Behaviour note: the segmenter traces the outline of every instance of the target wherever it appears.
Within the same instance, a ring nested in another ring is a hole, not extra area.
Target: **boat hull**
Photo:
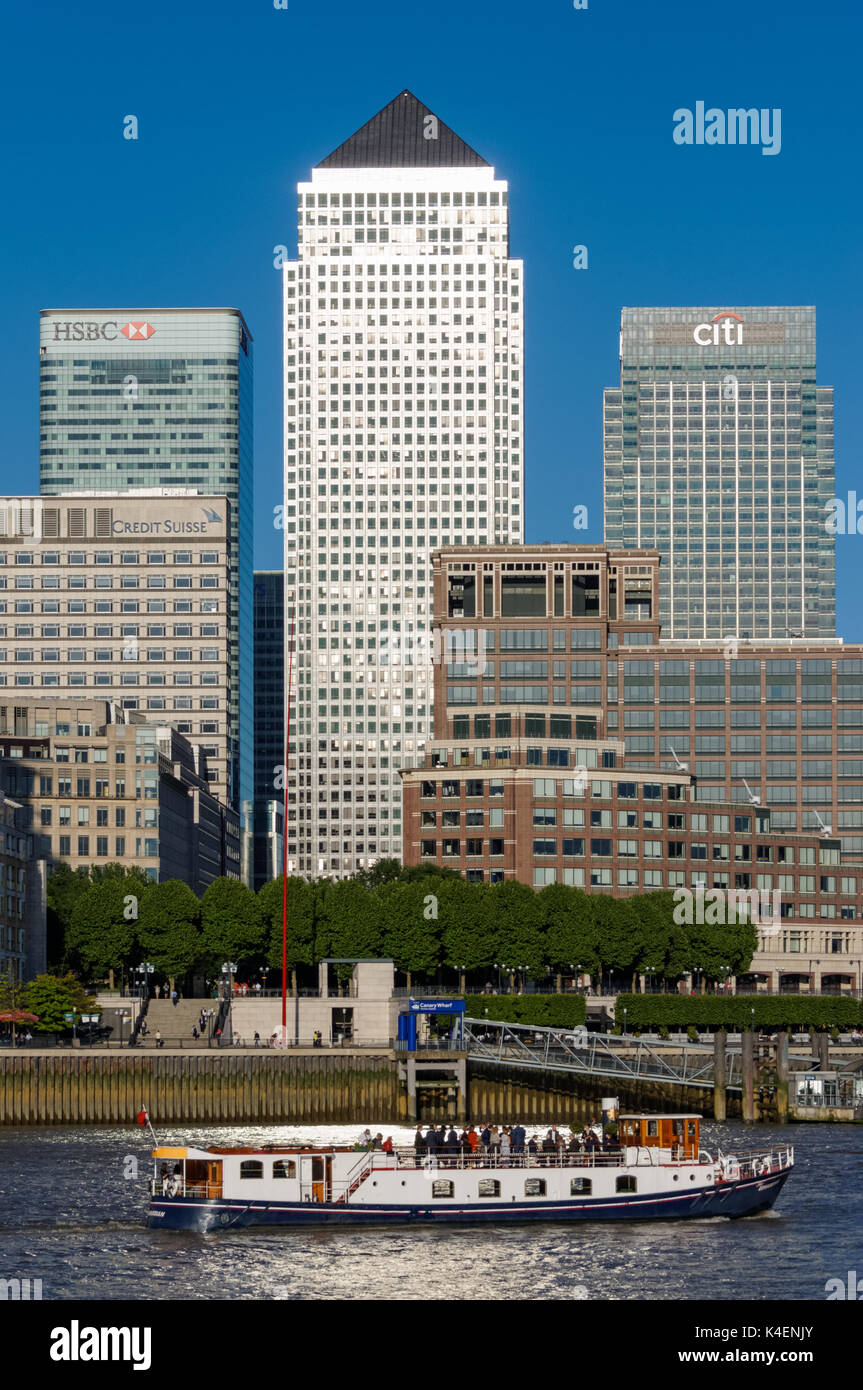
[[[740,1218],[772,1208],[791,1170],[787,1169],[764,1177],[752,1177],[678,1193],[631,1194],[559,1201],[540,1200],[441,1205],[426,1203],[397,1205],[333,1202],[282,1203],[175,1197],[152,1198],[146,1222],[152,1229],[212,1232],[259,1226],[297,1226],[320,1225],[335,1227],[393,1225],[511,1224],[515,1223],[614,1220],[668,1220],[719,1217]]]

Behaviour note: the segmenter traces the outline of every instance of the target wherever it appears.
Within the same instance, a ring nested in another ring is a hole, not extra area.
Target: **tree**
[[[495,930],[484,910],[485,898],[493,890],[484,884],[468,884],[459,877],[453,880],[443,879],[434,890],[438,899],[438,908],[442,939],[444,964],[460,971],[470,972],[490,967],[495,959]]]
[[[60,861],[52,868],[47,877],[47,913],[46,918],[48,955],[51,963],[58,965],[65,960],[67,934],[70,926],[72,910],[79,896],[88,888],[89,880],[87,868],[74,870],[64,861]]]
[[[283,938],[283,907],[286,894],[286,967],[291,973],[291,990],[294,995],[297,989],[297,967],[315,964],[314,949],[317,899],[316,886],[307,880],[296,877],[288,877],[285,889],[284,876],[264,884],[258,893],[257,899],[264,937],[267,965],[280,971],[282,966]]]
[[[316,953],[318,960],[328,956],[355,958],[379,958],[382,950],[382,934],[377,897],[361,883],[355,880],[344,880],[326,885],[316,939]]]
[[[409,882],[392,882],[383,886],[377,894],[383,929],[383,945],[385,954],[393,959],[396,968],[406,973],[409,989],[412,974],[434,972],[441,960],[441,931],[439,919],[438,879],[426,877]]]
[[[25,994],[25,1008],[39,1018],[34,1026],[37,1032],[60,1032],[68,1026],[63,1015],[68,1012],[83,1013],[101,1013],[91,996],[87,994],[79,981],[71,971],[62,976],[47,974],[38,976],[28,984]]]
[[[567,885],[551,884],[541,890],[538,896],[538,907],[545,936],[547,962],[559,972],[571,966],[592,975],[599,967],[596,945],[596,927],[590,896],[578,889]]]
[[[602,895],[594,895],[594,917],[596,922],[598,954],[603,968],[613,970],[621,975],[631,975],[640,960],[640,937],[638,916],[629,899],[616,899]]]
[[[140,945],[145,958],[161,972],[172,978],[188,974],[201,957],[200,905],[193,891],[182,880],[175,879],[149,885],[140,902],[138,928]]]
[[[211,882],[203,894],[200,902],[201,946],[211,966],[217,970],[222,960],[246,961],[262,952],[265,932],[255,894],[245,885],[236,879],[221,877]]]
[[[545,960],[545,945],[538,896],[527,884],[512,880],[490,887],[483,900],[483,913],[489,933],[494,941],[495,960],[502,965],[526,970],[532,977],[544,974]]]
[[[72,962],[88,973],[102,977],[117,968],[129,969],[138,950],[138,905],[149,884],[140,871],[123,872],[119,874],[101,874],[77,898],[73,907],[67,937],[67,953]]]
[[[691,956],[690,935],[687,926],[674,922],[674,899],[672,891],[655,891],[629,899],[640,923],[640,951],[638,965],[640,970],[668,981],[679,979],[688,967]]]

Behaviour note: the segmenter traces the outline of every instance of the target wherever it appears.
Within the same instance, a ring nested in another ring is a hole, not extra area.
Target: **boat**
[[[436,1158],[419,1159],[413,1148],[358,1150],[343,1146],[155,1147],[147,1222],[150,1228],[207,1232],[265,1225],[362,1225],[479,1223],[744,1217],[772,1208],[795,1163],[793,1147],[783,1146],[754,1152],[712,1155],[701,1149],[699,1115],[620,1115],[617,1148],[588,1151],[514,1152],[504,1158],[481,1148],[475,1153],[437,1151]]]

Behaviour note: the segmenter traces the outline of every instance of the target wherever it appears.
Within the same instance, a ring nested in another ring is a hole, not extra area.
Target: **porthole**
[[[679,1175],[675,1173],[673,1176],[673,1179],[675,1182],[679,1180]]]
[[[694,1182],[696,1179],[696,1175],[694,1174],[690,1174],[690,1181]]]

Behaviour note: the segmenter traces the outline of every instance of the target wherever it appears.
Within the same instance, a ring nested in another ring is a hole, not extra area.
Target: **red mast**
[[[282,952],[282,1040],[284,1045],[287,1037],[286,1011],[287,1007],[287,878],[288,801],[288,788],[290,741],[291,691],[294,615],[294,605],[291,609],[287,690],[287,702],[285,733],[285,766],[283,812],[283,929]]]

